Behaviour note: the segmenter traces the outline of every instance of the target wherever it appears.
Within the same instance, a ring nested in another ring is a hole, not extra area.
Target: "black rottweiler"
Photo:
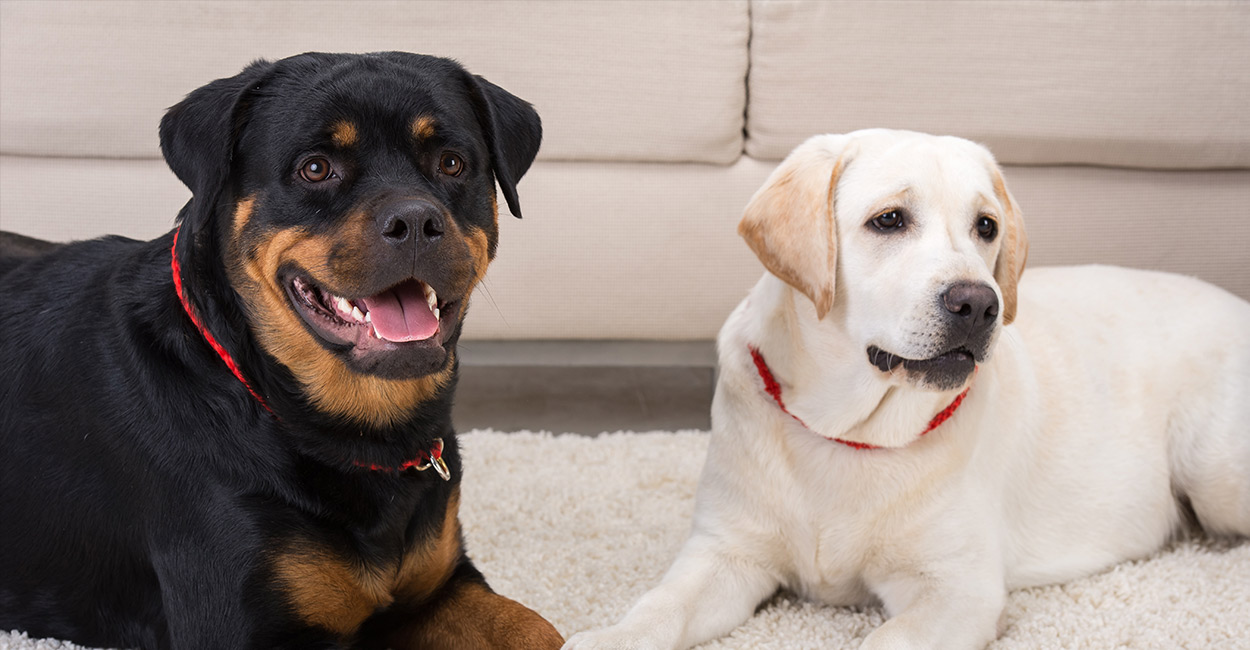
[[[555,648],[563,642],[554,627],[532,611],[492,592],[464,553],[458,517],[461,462],[449,414],[458,366],[455,353],[469,296],[495,254],[498,231],[496,181],[513,215],[520,216],[515,184],[532,164],[541,140],[540,118],[527,103],[446,59],[391,52],[365,55],[311,53],[252,66],[193,92],[160,122],[161,148],[170,167],[193,191],[172,232],[149,243],[112,237],[58,246],[10,234],[0,238],[0,611],[0,627],[97,646],[218,650],[240,648]]]

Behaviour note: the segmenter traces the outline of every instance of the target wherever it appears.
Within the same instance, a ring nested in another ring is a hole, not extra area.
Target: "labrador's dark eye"
[[[440,157],[439,170],[443,174],[454,177],[462,173],[464,166],[462,159],[457,154],[446,152]]]
[[[887,211],[870,220],[871,225],[880,231],[885,232],[904,228],[906,220],[902,211],[897,209]]]
[[[998,232],[998,226],[995,220],[988,216],[982,215],[977,220],[975,225],[978,236],[987,242],[993,241]]]
[[[329,161],[323,157],[312,157],[304,162],[299,171],[302,178],[306,181],[312,183],[318,183],[325,180],[331,176],[332,170]]]

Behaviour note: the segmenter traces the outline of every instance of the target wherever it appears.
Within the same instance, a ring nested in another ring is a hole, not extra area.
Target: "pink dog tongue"
[[[439,324],[429,307],[420,284],[416,282],[406,282],[394,288],[363,300],[375,329],[381,337],[394,342],[414,341],[428,339],[437,332]]]

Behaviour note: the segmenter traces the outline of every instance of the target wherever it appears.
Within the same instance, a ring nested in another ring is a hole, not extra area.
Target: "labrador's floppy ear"
[[[540,117],[530,104],[479,76],[469,75],[473,99],[478,118],[488,143],[495,177],[503,193],[510,211],[517,219],[522,217],[515,185],[526,172],[534,160],[541,144],[542,130]]]
[[[820,135],[808,139],[789,154],[751,199],[738,226],[738,232],[770,272],[810,298],[815,305],[818,317],[823,318],[833,306],[837,249],[834,216],[835,193],[839,177],[846,164],[844,150],[849,138],[843,135]]]
[[[229,177],[234,146],[243,122],[246,99],[273,67],[272,63],[258,60],[233,77],[219,79],[195,90],[179,103],[170,108],[162,118],[159,129],[161,149],[168,165],[178,177],[192,191],[192,198],[179,216],[181,232],[179,240],[180,258],[186,259],[185,253],[196,239],[195,234],[210,222],[223,187]]]
[[[1008,190],[1001,172],[996,163],[991,161],[990,168],[995,194],[1003,209],[1002,222],[1002,239],[994,270],[994,278],[1000,289],[1003,297],[1003,325],[1010,324],[1015,318],[1017,310],[1017,287],[1026,265],[1029,244],[1021,213],[1016,202]]]

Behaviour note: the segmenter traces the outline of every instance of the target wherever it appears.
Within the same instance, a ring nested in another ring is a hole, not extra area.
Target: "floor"
[[[714,388],[716,356],[713,341],[676,342],[618,341],[466,341],[459,344],[461,369],[453,419],[458,430],[489,428],[502,431],[526,430],[594,434],[606,431],[630,430],[637,431],[692,429],[708,430],[710,405]]]

